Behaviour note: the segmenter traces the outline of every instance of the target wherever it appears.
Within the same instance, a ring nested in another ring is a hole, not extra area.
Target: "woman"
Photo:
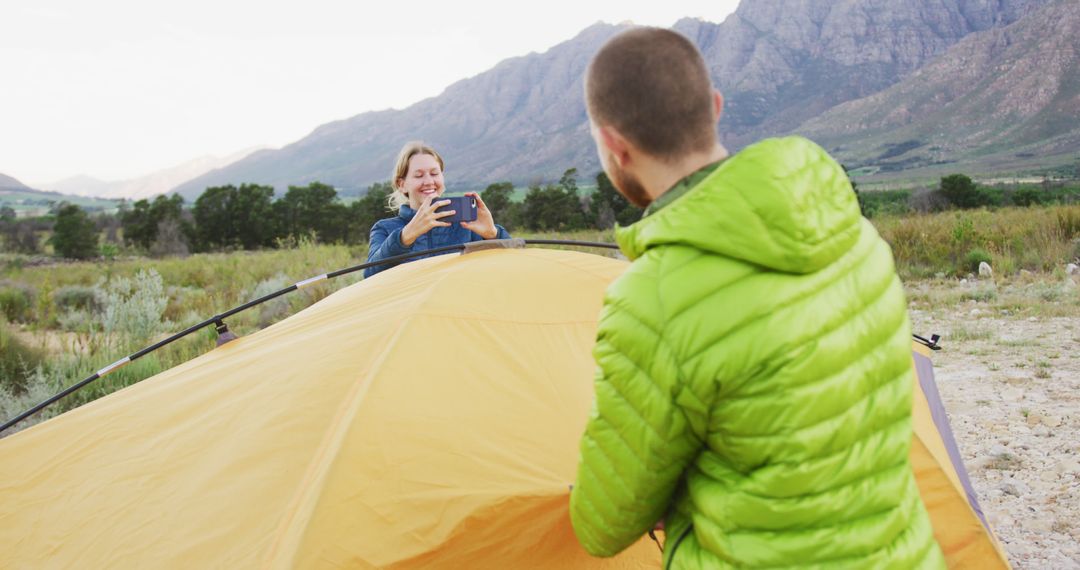
[[[392,179],[394,189],[388,200],[389,209],[398,211],[398,216],[377,221],[370,231],[368,263],[403,254],[487,239],[507,239],[511,237],[505,229],[494,223],[491,212],[476,192],[465,193],[477,201],[477,219],[472,222],[461,222],[458,227],[441,219],[455,214],[454,210],[436,211],[439,207],[449,204],[449,200],[438,200],[444,191],[443,160],[434,149],[419,142],[410,142],[405,145],[399,154]],[[364,276],[369,277],[397,264],[384,264],[370,267],[364,271]]]

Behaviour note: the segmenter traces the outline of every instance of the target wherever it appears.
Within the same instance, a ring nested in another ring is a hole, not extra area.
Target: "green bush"
[[[83,209],[73,204],[65,204],[59,208],[53,230],[53,234],[49,241],[52,245],[57,255],[67,258],[78,259],[89,259],[95,257],[98,253],[98,233],[94,223]]]
[[[979,267],[980,263],[985,262],[990,265],[992,258],[990,253],[981,248],[974,248],[967,253],[964,259],[964,267],[973,272],[977,272]]]
[[[21,340],[9,329],[9,325],[5,322],[0,322],[0,386],[4,391],[16,394],[24,393],[27,389],[28,381],[34,370],[41,362],[43,358],[41,351],[30,346]]]
[[[69,310],[98,311],[101,307],[101,296],[104,294],[94,287],[78,286],[65,286],[57,289],[53,294],[53,301],[57,308],[63,310]]]
[[[1040,205],[1042,202],[1041,194],[1036,188],[1026,187],[1018,190],[1012,194],[1012,201],[1014,205],[1024,207],[1035,205]]]
[[[34,303],[32,290],[19,286],[8,286],[0,289],[0,312],[8,322],[31,322],[34,318]]]
[[[971,209],[990,204],[992,200],[991,196],[978,188],[971,178],[963,174],[953,174],[941,178],[939,188],[942,195],[954,206],[961,209]]]

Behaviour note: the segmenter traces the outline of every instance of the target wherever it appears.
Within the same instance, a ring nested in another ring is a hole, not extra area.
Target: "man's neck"
[[[729,154],[721,144],[716,144],[710,151],[688,155],[678,162],[669,164],[656,161],[649,165],[649,167],[639,174],[641,183],[652,200],[654,200],[669,190],[680,180],[705,166],[724,159]]]

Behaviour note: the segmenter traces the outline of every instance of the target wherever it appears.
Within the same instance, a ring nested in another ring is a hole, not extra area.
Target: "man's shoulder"
[[[700,249],[681,244],[670,244],[651,247],[631,263],[630,267],[625,271],[609,286],[608,291],[609,296],[620,297],[637,297],[646,295],[655,296],[664,283],[671,276],[667,271],[682,264],[687,260],[705,254]]]

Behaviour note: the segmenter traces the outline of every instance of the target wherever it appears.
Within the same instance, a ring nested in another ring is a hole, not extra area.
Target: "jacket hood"
[[[825,267],[849,250],[859,238],[861,216],[857,200],[846,173],[821,147],[799,136],[765,140],[748,147],[726,160],[710,175],[684,195],[633,225],[616,229],[616,240],[630,260],[639,257],[652,247],[662,245],[685,245],[787,273],[810,273]]]

